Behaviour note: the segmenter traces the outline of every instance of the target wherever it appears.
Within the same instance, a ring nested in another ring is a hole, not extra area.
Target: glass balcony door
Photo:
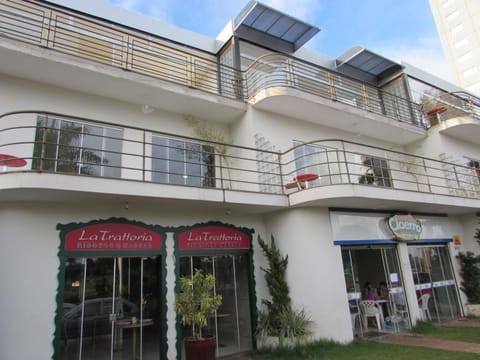
[[[160,307],[157,302],[160,297],[159,274],[159,261],[157,257],[148,258],[132,257],[108,257],[70,258],[66,260],[65,279],[63,295],[63,311],[61,325],[61,339],[60,360],[101,359],[160,359]]]

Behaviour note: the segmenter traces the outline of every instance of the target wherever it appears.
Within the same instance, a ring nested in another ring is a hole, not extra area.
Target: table
[[[118,328],[120,330],[127,329],[132,329],[132,360],[136,360],[136,345],[137,329],[149,326],[151,326],[154,324],[152,319],[143,319],[142,321],[138,320],[135,322],[130,321],[132,320],[118,320],[114,322],[116,330],[116,332]]]
[[[430,121],[430,125],[434,125],[438,124],[441,120],[441,114],[442,114],[447,111],[447,107],[443,106],[435,106],[427,112],[427,116],[428,116]]]
[[[2,172],[6,171],[7,167],[22,167],[26,165],[27,163],[25,159],[16,157],[16,156],[11,155],[7,154],[0,154],[0,166],[2,166]]]
[[[294,179],[296,182],[299,189],[308,188],[309,184],[309,182],[317,180],[319,177],[319,175],[311,173],[306,173],[308,174],[302,174],[295,177]]]

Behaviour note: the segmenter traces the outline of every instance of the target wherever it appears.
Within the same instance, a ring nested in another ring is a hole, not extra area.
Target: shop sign
[[[204,226],[191,229],[184,232],[179,235],[179,250],[228,250],[249,249],[249,235],[235,229],[223,226],[213,225],[215,226]]]
[[[394,215],[389,217],[387,221],[389,227],[392,232],[397,240],[409,241],[418,240],[420,237],[422,230],[422,226],[419,220],[418,220],[411,215]]]
[[[144,251],[161,250],[162,239],[160,234],[146,228],[137,225],[118,223],[105,223],[86,226],[72,231],[66,234],[65,251]]]

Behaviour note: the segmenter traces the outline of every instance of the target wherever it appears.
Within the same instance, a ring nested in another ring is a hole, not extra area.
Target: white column
[[[414,282],[411,269],[411,266],[408,253],[408,247],[406,243],[399,243],[397,248],[399,257],[403,280],[403,285],[411,319],[413,327],[415,325],[416,321],[421,319],[421,316],[418,304]]]

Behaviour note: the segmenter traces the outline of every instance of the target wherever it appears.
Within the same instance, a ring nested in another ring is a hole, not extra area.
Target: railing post
[[[44,127],[42,133],[42,144],[40,158],[39,170],[43,170],[44,166],[44,161],[46,148],[47,138],[48,118],[48,114],[45,115],[45,120]]]
[[[54,26],[55,21],[53,20],[54,14],[55,13],[51,10],[45,10],[43,19],[42,24],[42,30],[40,42],[41,45],[46,47],[46,48],[50,47],[50,44],[53,44],[54,39],[56,31],[56,25]]]
[[[125,70],[130,70],[133,64],[133,41],[131,41],[131,37],[128,35],[124,36],[123,35],[122,44],[122,65]]]
[[[457,171],[457,169],[456,165],[452,164],[453,166],[453,170],[455,177],[456,189],[454,190],[458,191],[463,190],[461,186]],[[457,191],[455,194],[456,195],[458,195]]]
[[[224,187],[224,182],[223,171],[222,156],[218,155],[217,155],[219,159],[219,167],[220,183],[220,187],[223,191]]]
[[[368,110],[370,106],[369,105],[369,99],[366,85],[364,82],[362,85],[362,95],[364,99],[365,109]]]
[[[428,190],[429,193],[433,193],[432,190],[430,179],[429,172],[428,174],[428,169],[425,162],[425,159],[422,159],[424,170],[427,182]]]
[[[143,164],[142,167],[142,181],[145,182],[146,180],[146,133],[147,132],[143,131],[143,143],[142,160]],[[153,144],[153,141],[152,142]]]
[[[294,67],[293,60],[289,58],[287,58],[286,64],[286,68],[287,74],[286,72],[287,85],[293,88],[295,87],[295,80]]]
[[[285,194],[286,193],[286,189],[283,176],[283,171],[281,159],[281,153],[277,153],[277,160],[279,171],[280,181],[281,189],[281,193]]]
[[[345,165],[345,167],[347,175],[348,180],[348,184],[352,184],[352,182],[349,169],[346,153],[345,149],[345,145],[343,141],[342,144],[342,150],[341,150],[343,154]]]
[[[336,100],[336,95],[334,79],[332,78],[332,74],[329,72],[327,72],[327,78],[329,86],[329,91],[330,99],[335,100]]]

